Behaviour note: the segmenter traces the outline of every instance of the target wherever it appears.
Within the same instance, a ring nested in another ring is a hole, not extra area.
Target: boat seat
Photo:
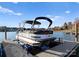
[[[42,30],[39,29],[38,30],[34,30],[30,31],[30,33],[37,34],[53,34],[53,31],[51,30],[44,30],[40,29]]]
[[[33,34],[53,34],[53,31],[47,30],[38,30]]]

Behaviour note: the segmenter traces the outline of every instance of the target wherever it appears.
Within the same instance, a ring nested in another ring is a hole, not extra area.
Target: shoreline
[[[71,33],[75,34],[75,31],[69,30],[52,30],[55,32],[60,32]],[[79,32],[78,33],[79,35]]]

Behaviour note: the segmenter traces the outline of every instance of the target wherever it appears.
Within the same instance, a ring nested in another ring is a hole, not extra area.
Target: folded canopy
[[[40,19],[49,21],[50,23],[48,27],[49,28],[52,24],[52,20],[46,17],[36,17],[34,21],[35,24],[36,20],[39,20]]]
[[[33,23],[33,21],[35,26],[36,25],[40,25],[41,23],[37,21],[34,22],[34,21],[30,20],[24,22],[32,25]]]

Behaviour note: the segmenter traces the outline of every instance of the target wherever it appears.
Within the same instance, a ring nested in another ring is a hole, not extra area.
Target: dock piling
[[[78,38],[78,25],[79,24],[75,23],[75,41],[78,42],[79,41]]]
[[[5,28],[5,40],[7,40],[7,30]]]

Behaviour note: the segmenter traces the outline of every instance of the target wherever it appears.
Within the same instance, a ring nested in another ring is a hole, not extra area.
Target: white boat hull
[[[23,33],[19,33],[16,35],[16,39],[20,40],[21,41],[26,42],[26,43],[31,45],[40,43],[40,41],[44,41],[49,39],[52,38],[52,34],[48,34],[44,35],[46,34],[41,35],[40,33],[40,35],[30,34]]]
[[[37,41],[41,41],[49,39],[53,37],[52,35],[54,34],[45,34],[41,35],[43,34],[38,35],[32,34],[20,33],[16,35],[18,36],[17,40],[20,36],[21,37],[28,39],[36,40]]]

